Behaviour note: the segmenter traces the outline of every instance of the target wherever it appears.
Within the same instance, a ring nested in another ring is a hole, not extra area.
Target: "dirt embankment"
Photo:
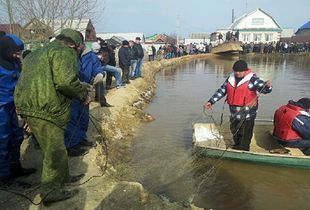
[[[132,182],[120,181],[117,178],[117,172],[113,166],[123,159],[124,150],[131,144],[128,140],[135,132],[139,128],[139,124],[148,120],[146,114],[143,110],[145,106],[152,98],[156,87],[155,80],[155,74],[160,70],[167,67],[177,65],[190,60],[212,56],[212,54],[188,56],[167,60],[148,62],[143,65],[143,78],[136,79],[124,88],[110,90],[107,95],[107,101],[115,107],[108,108],[102,108],[96,103],[91,104],[91,118],[88,135],[89,140],[93,141],[97,140],[97,146],[90,150],[88,154],[82,157],[69,158],[70,172],[73,176],[85,172],[85,178],[78,184],[67,186],[68,189],[79,189],[79,194],[74,198],[45,207],[42,205],[34,205],[22,197],[6,192],[0,192],[0,209],[198,209],[193,206],[186,206],[176,203],[170,203],[162,200],[157,196],[146,191],[141,184]],[[40,150],[34,148],[33,144],[26,140],[23,145],[23,151],[22,160],[24,167],[35,167],[39,171],[34,175],[21,180],[31,182],[35,187],[30,190],[18,191],[25,194],[37,204],[40,200],[38,194],[38,190],[42,165],[42,154]],[[102,172],[107,158],[104,144],[102,143],[103,139],[106,140],[108,147],[108,167],[106,171]],[[99,137],[95,126],[102,132],[103,138]],[[84,184],[90,177],[94,177]]]

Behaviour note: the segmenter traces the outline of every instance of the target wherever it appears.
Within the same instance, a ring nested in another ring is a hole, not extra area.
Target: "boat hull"
[[[219,132],[215,124],[209,123],[197,123],[193,125],[193,144],[195,153],[199,156],[212,157],[242,161],[250,162],[252,163],[269,164],[277,166],[281,166],[310,169],[310,156],[305,156],[298,148],[285,148],[276,141],[272,136],[269,131],[272,130],[272,125],[266,125],[264,122],[259,125],[255,125],[250,147],[250,151],[237,150],[230,148],[232,136],[230,135],[227,136],[229,128],[226,128],[225,132]],[[281,154],[274,154],[275,151],[283,153]],[[221,133],[225,133],[226,135],[221,135]]]
[[[221,44],[211,49],[211,53],[218,54],[234,54],[242,52],[243,50],[240,42],[226,42]]]
[[[214,148],[210,147],[203,147],[195,146],[194,151],[195,149],[195,154],[205,157],[211,157],[227,159],[242,161],[254,163],[259,164],[267,164],[277,166],[283,166],[288,167],[299,168],[310,169],[310,158],[306,157],[294,157],[289,155],[271,154],[261,154],[252,152],[240,151],[229,149],[225,150],[225,149]]]

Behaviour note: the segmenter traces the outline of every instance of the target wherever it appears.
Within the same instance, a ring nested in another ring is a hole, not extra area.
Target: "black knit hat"
[[[123,40],[125,41],[122,41],[122,45],[129,45],[129,42],[127,40]]]
[[[247,63],[243,60],[239,60],[235,62],[233,66],[233,70],[239,72],[247,71],[248,69]]]
[[[308,109],[310,108],[310,98],[302,98],[298,100],[297,103],[303,106],[303,108]]]
[[[6,33],[5,32],[0,30],[0,38],[6,35]]]

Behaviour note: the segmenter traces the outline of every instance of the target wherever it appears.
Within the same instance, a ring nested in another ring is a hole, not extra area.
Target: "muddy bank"
[[[148,121],[146,114],[143,110],[152,98],[156,89],[155,74],[163,68],[175,66],[193,59],[209,57],[214,55],[208,54],[206,55],[196,55],[173,59],[150,62],[143,65],[143,78],[136,79],[124,88],[110,90],[107,95],[107,101],[115,107],[108,108],[102,108],[96,103],[91,104],[91,120],[89,128],[88,137],[90,141],[97,141],[97,146],[90,150],[88,154],[82,157],[69,158],[70,174],[75,175],[85,172],[85,177],[78,183],[65,187],[69,189],[79,189],[79,195],[63,202],[56,203],[47,208],[42,205],[34,205],[24,198],[8,192],[0,191],[0,209],[196,209],[196,207],[170,202],[146,191],[141,184],[132,182],[120,181],[117,170],[114,168],[118,163],[126,161],[126,149],[130,146],[131,138],[139,127],[140,124]],[[26,195],[37,204],[41,201],[38,194],[42,164],[42,154],[40,150],[35,148],[32,142],[26,140],[23,145],[22,164],[26,167],[34,167],[39,170],[35,175],[19,180],[30,182],[34,187],[28,190],[10,189]],[[105,145],[102,143],[103,139],[107,142],[108,148],[108,166],[107,170],[102,172],[106,161]],[[103,138],[99,137],[95,126],[102,132]]]

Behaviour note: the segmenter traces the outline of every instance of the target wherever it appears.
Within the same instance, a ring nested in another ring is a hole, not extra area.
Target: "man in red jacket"
[[[204,107],[207,109],[211,109],[213,104],[214,104],[226,95],[227,95],[227,102],[229,106],[231,114],[230,123],[230,128],[233,135],[234,144],[233,147],[235,149],[249,151],[251,139],[253,135],[254,121],[255,120],[258,107],[258,97],[257,92],[265,94],[272,92],[272,85],[270,81],[265,82],[257,77],[256,74],[249,69],[246,62],[242,60],[239,60],[234,63],[233,67],[233,71],[223,84],[205,104]]]
[[[302,98],[296,102],[290,100],[287,105],[284,105],[277,109],[274,116],[274,131],[273,135],[278,141],[278,142],[284,146],[291,147],[300,148],[305,155],[310,155],[310,117],[309,113],[310,103],[310,98]]]

